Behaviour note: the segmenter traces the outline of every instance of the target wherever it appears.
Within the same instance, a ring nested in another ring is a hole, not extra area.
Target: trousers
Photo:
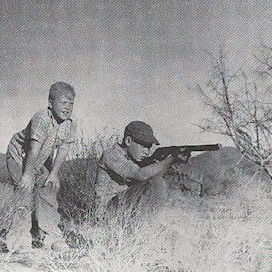
[[[43,186],[44,182],[45,182],[49,172],[45,167],[41,169],[40,173],[35,176],[35,184],[33,190],[30,192],[23,190],[17,184],[22,175],[22,168],[11,156],[7,156],[7,166],[12,179],[14,182],[14,209],[10,225],[7,230],[6,239],[7,248],[11,251],[14,251],[22,247],[27,248],[31,248],[33,236],[42,238],[45,246],[50,246],[56,241],[62,238],[62,233],[58,226],[60,220],[60,216],[58,212],[58,208],[57,195],[58,191],[51,185]]]
[[[167,183],[164,178],[160,177],[156,177],[144,182],[139,182],[133,185],[129,186],[129,188],[123,192],[118,194],[109,201],[107,205],[107,211],[111,214],[115,214],[126,213],[126,216],[130,217],[139,216],[142,218],[146,217],[150,217],[152,214],[157,213],[164,207],[168,199],[168,187]]]

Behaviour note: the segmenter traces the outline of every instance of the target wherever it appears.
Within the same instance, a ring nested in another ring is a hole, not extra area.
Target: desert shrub
[[[82,158],[65,162],[60,170],[59,174],[61,186],[58,196],[59,203],[60,207],[60,211],[63,217],[67,219],[73,219],[77,221],[84,220],[87,214],[92,211],[94,198],[94,193],[92,180],[87,180],[88,174],[87,170],[90,165],[94,165],[97,163],[95,159]]]
[[[59,172],[59,177],[61,185],[60,191],[58,196],[60,207],[60,211],[64,219],[72,220],[79,222],[85,220],[88,215],[93,212],[95,196],[94,188],[95,184],[98,161],[104,150],[106,150],[116,144],[120,138],[116,131],[105,129],[92,140],[85,139],[83,135],[71,146],[67,161],[62,166]]]
[[[196,85],[193,89],[197,91],[200,95],[211,114],[209,117],[204,119],[200,127],[204,132],[211,132],[229,137],[241,153],[246,157],[259,166],[272,178],[271,162],[272,154],[271,143],[272,137],[271,114],[271,64],[272,48],[262,44],[258,53],[255,57],[258,63],[258,67],[252,67],[255,72],[251,72],[240,67],[237,71],[232,71],[228,64],[228,59],[221,48],[217,57],[211,55],[211,73],[207,81]]]

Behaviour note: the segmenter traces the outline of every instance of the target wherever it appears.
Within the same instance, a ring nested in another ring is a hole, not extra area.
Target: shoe
[[[7,247],[6,243],[2,242],[1,240],[0,242],[0,253],[8,253],[9,251]]]
[[[44,246],[43,241],[38,238],[34,239],[32,241],[32,248],[42,248]]]
[[[3,228],[0,232],[0,253],[6,253],[10,251],[8,250],[5,237],[6,237],[6,230],[4,229]]]

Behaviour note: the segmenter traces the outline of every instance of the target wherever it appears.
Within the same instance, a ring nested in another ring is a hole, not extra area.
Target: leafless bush
[[[266,81],[264,85],[262,77],[256,76],[256,73],[248,74],[241,69],[235,72],[230,72],[226,65],[226,57],[221,50],[218,57],[211,56],[213,68],[213,72],[208,82],[203,86],[197,84],[194,89],[198,91],[202,96],[206,105],[212,111],[212,117],[204,120],[202,125],[200,126],[204,131],[213,132],[231,137],[234,144],[244,155],[264,169],[272,179],[272,170],[271,166],[272,152],[272,107],[271,90],[270,86]],[[272,54],[271,48],[268,54],[258,59],[262,64],[263,71],[258,71],[257,75],[265,73],[270,75],[270,69]]]

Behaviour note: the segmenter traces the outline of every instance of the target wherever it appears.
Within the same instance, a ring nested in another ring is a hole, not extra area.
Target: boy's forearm
[[[64,146],[60,146],[57,152],[56,158],[55,158],[52,171],[50,172],[53,174],[57,174],[62,164],[65,160],[68,154],[69,148],[69,146],[67,145],[62,145]]]
[[[140,181],[144,181],[149,179],[160,174],[162,174],[175,162],[175,158],[171,156],[162,161],[157,162],[153,164],[140,168],[133,178]]]
[[[24,175],[29,175],[34,176],[36,174],[36,170],[35,169],[34,164],[38,157],[38,155],[37,154],[33,154],[29,152],[26,158],[25,167],[23,174]]]
[[[25,167],[23,175],[31,175],[31,176],[35,175],[36,171],[35,167],[37,163],[38,158],[41,147],[41,145],[40,143],[36,141],[32,141],[30,144],[30,148],[26,155]]]

